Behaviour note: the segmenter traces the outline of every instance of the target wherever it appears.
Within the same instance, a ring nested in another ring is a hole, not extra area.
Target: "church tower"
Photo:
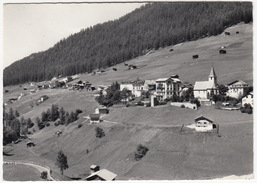
[[[212,81],[213,82],[215,87],[217,86],[217,77],[215,72],[213,66],[212,66],[209,77],[209,81]]]

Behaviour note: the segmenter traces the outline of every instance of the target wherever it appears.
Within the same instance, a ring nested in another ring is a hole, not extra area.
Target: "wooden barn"
[[[91,124],[95,123],[99,123],[100,121],[100,114],[90,114],[89,117],[90,118],[90,122]]]
[[[106,169],[101,169],[103,170],[100,170],[96,172],[95,172],[87,177],[86,180],[89,181],[98,181],[96,180],[100,181],[98,180],[103,181],[111,181],[116,180],[114,179],[118,176],[117,175],[110,171]]]

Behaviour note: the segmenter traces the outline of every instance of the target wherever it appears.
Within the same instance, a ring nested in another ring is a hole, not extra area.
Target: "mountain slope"
[[[233,25],[242,21],[246,23],[252,21],[252,3],[218,2],[196,2],[194,3],[154,3],[145,5],[129,14],[115,21],[112,21],[94,26],[81,31],[59,42],[47,51],[33,54],[19,61],[4,69],[4,86],[9,85],[22,83],[30,81],[37,81],[48,80],[57,75],[70,75],[78,73],[91,72],[97,68],[104,68],[109,67],[144,54],[149,50],[176,44],[186,41],[195,40],[201,37],[220,34],[226,27]]]

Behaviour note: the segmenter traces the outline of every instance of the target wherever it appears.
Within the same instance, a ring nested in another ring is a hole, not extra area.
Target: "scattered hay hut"
[[[222,49],[218,51],[220,52],[218,53],[222,54],[226,54],[226,50]]]
[[[193,55],[192,58],[195,59],[199,58],[199,56],[197,55]]]
[[[35,146],[35,143],[31,141],[27,143],[27,147],[31,147]]]
[[[96,165],[92,165],[90,166],[91,174],[92,174],[100,170],[100,166]]]
[[[129,65],[128,68],[130,70],[136,69],[138,67],[134,65]]]

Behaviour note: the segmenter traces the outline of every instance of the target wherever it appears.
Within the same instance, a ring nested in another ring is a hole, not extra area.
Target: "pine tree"
[[[68,164],[67,157],[62,151],[59,151],[58,154],[56,162],[56,166],[61,169],[60,170],[60,171],[63,176],[63,171],[69,168]]]

